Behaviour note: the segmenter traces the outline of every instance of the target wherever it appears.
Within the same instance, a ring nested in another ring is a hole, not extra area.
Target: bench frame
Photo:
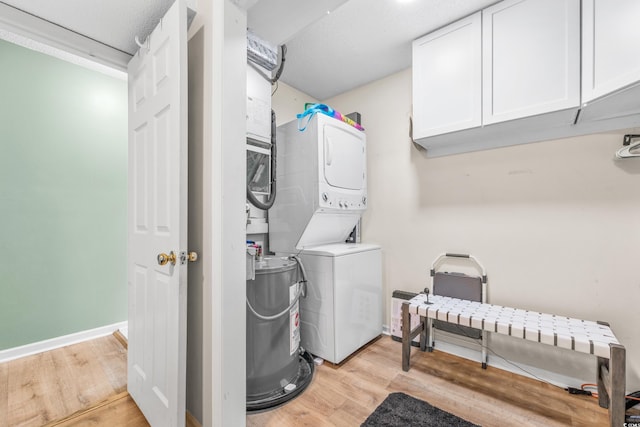
[[[597,380],[598,402],[600,407],[608,408],[610,427],[619,427],[625,424],[625,408],[626,367],[626,352],[624,346],[617,344],[609,344],[610,358],[597,356],[597,370],[596,374]],[[429,319],[421,315],[419,324],[412,331],[411,324],[410,301],[405,301],[402,305],[402,367],[405,372],[410,370],[411,342],[416,336],[420,335],[420,350],[424,352],[427,348],[427,343],[431,343]],[[599,322],[599,324],[609,326],[608,322]]]

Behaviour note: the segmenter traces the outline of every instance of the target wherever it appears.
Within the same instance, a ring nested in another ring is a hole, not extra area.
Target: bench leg
[[[409,370],[410,366],[411,340],[411,315],[409,312],[409,302],[403,302],[402,307],[402,368],[405,372]]]
[[[624,425],[626,408],[625,406],[626,372],[626,354],[625,349],[622,345],[616,344],[610,344],[610,359],[597,357],[597,381],[599,405],[604,408],[608,408],[610,425],[618,427]]]
[[[625,374],[626,355],[624,346],[619,345],[611,345],[611,357],[609,363],[609,369],[611,377],[611,388],[609,410],[610,422],[612,426],[621,426],[625,421],[626,404],[625,391],[626,387]]]
[[[421,316],[420,317],[420,321],[423,326],[423,327],[420,334],[420,350],[424,352],[427,348],[427,345],[429,341],[429,330],[427,326],[428,324],[428,318]]]
[[[482,341],[482,369],[486,369],[487,367],[487,340],[488,336],[487,332],[483,330],[482,333],[481,337]]]
[[[410,367],[411,344],[414,338],[419,334],[420,336],[420,350],[425,351],[429,337],[427,326],[428,319],[426,317],[420,316],[420,322],[412,331],[411,326],[411,313],[409,312],[410,302],[403,302],[402,307],[402,365],[403,371],[408,371]]]

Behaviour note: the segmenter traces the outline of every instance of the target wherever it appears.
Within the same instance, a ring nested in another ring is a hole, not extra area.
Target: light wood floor
[[[386,336],[376,341],[336,368],[325,365],[320,366],[311,385],[303,394],[291,402],[275,410],[247,416],[247,426],[359,426],[378,405],[392,392],[401,391],[426,401],[442,409],[482,426],[608,426],[607,411],[599,407],[596,399],[584,396],[571,396],[562,389],[491,367],[482,371],[480,364],[436,351],[432,353],[412,351],[412,368],[407,374],[401,370],[401,344]]]
[[[112,335],[0,364],[0,426],[38,427],[49,424],[73,414],[87,410],[126,391],[126,348]]]
[[[251,427],[266,426],[359,426],[390,392],[402,391],[475,423],[485,426],[607,426],[607,411],[598,407],[596,399],[583,396],[572,396],[556,387],[490,367],[483,371],[477,363],[436,351],[432,353],[412,352],[412,369],[407,373],[402,371],[400,361],[400,344],[385,336],[363,349],[338,367],[327,364],[318,367],[311,385],[299,397],[277,409],[247,416],[247,425]],[[0,426],[107,426],[148,427],[147,422],[126,392],[126,350],[114,337],[99,339],[0,365]]]

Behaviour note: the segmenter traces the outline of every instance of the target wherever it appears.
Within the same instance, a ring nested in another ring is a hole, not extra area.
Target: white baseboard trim
[[[389,325],[382,325],[382,334],[387,335],[391,335],[391,331],[390,330]]]
[[[24,357],[59,348],[96,338],[102,337],[111,334],[119,329],[126,328],[129,322],[126,321],[104,326],[89,330],[82,331],[29,344],[0,351],[0,363]]]

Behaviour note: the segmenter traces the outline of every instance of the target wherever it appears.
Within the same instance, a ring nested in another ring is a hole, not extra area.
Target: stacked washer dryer
[[[278,197],[269,212],[269,249],[279,255],[296,254],[301,258],[307,272],[307,297],[300,299],[301,327],[301,345],[313,354],[333,363],[339,363],[362,346],[382,333],[382,302],[381,251],[378,245],[345,242],[367,208],[366,139],[365,133],[337,119],[321,114],[314,114],[303,130],[299,130],[297,121],[292,121],[277,128],[278,147],[277,166]]]

